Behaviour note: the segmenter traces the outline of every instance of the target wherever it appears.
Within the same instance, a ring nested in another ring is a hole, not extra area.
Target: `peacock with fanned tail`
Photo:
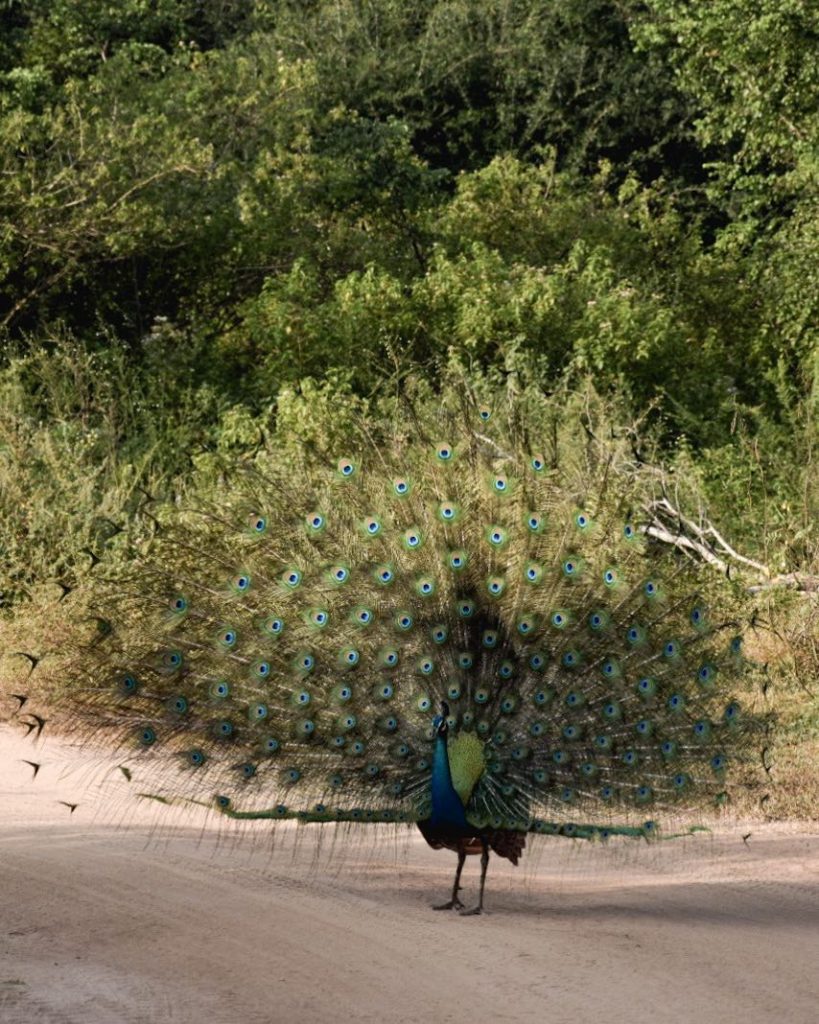
[[[679,816],[725,799],[730,775],[755,742],[754,722],[737,701],[746,677],[739,620],[730,586],[678,553],[649,545],[632,484],[605,459],[577,459],[553,446],[547,455],[522,426],[526,413],[505,397],[492,410],[465,393],[459,405],[399,414],[378,437],[362,427],[357,450],[341,454],[304,449],[296,467],[284,460],[238,470],[210,505],[176,509],[111,600],[109,629],[75,651],[72,685],[60,708],[67,729],[82,736],[121,741],[160,770],[159,800],[204,803],[229,818],[359,823],[415,822],[429,845],[454,851],[459,860],[450,899],[435,909],[461,908],[460,875],[468,853],[481,855],[480,895],[472,913],[481,913],[490,850],[516,864],[530,834],[598,839],[658,836],[657,809]]]

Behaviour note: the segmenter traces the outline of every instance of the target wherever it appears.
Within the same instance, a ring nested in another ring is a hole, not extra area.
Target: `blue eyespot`
[[[393,667],[398,663],[399,657],[398,651],[394,649],[383,649],[379,655],[379,659],[382,665],[389,668]]]
[[[404,543],[407,548],[411,550],[418,549],[422,543],[422,534],[417,528],[411,528],[404,532]]]
[[[504,544],[508,538],[506,530],[498,526],[492,526],[488,532],[488,539],[490,544],[495,547],[498,547]]]
[[[126,674],[121,680],[119,684],[119,688],[123,694],[128,695],[135,694],[138,690],[140,685],[136,677],[130,674]]]
[[[256,513],[251,513],[247,518],[247,524],[252,532],[257,534],[261,534],[265,532],[267,525],[267,521],[265,517]]]
[[[440,461],[445,462],[451,460],[453,452],[451,445],[444,443],[437,446],[436,452],[436,456]]]

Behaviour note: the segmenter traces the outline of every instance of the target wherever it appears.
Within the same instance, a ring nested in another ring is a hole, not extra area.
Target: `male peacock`
[[[358,448],[332,460],[313,447],[294,459],[263,459],[234,474],[210,505],[174,511],[125,581],[112,585],[105,629],[77,647],[61,709],[64,725],[77,735],[123,741],[161,768],[160,799],[202,802],[233,819],[296,819],[303,822],[415,822],[430,845],[458,853],[452,897],[438,909],[463,907],[457,895],[466,854],[481,854],[480,896],[471,914],[482,912],[489,851],[517,863],[529,833],[592,839],[655,836],[654,809],[674,807],[677,813],[725,799],[726,777],[751,746],[755,729],[735,698],[746,676],[729,584],[674,552],[648,546],[634,477],[620,472],[603,450],[574,455],[554,438],[534,438],[523,403],[498,395],[493,410],[464,393],[460,401],[419,413],[409,406],[378,436],[361,426]]]

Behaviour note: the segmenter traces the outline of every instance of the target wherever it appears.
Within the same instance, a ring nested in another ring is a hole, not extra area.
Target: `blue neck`
[[[452,783],[447,748],[446,738],[439,735],[436,739],[432,770],[431,789],[432,811],[430,823],[434,825],[446,825],[466,827],[467,823],[463,805]]]

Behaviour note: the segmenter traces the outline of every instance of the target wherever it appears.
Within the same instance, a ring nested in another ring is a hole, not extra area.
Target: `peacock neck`
[[[453,785],[449,761],[446,736],[438,735],[436,739],[432,769],[431,792],[432,811],[430,822],[435,825],[449,825],[455,827],[466,827],[467,823],[463,804]]]

